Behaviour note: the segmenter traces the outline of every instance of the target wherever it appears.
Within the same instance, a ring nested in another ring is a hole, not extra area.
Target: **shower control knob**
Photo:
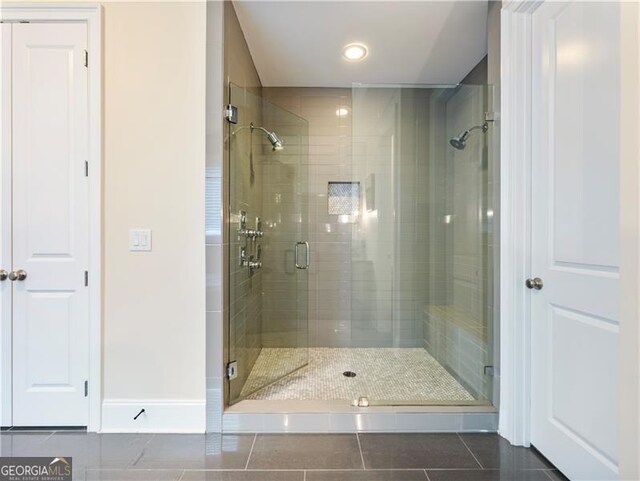
[[[249,269],[253,270],[262,268],[262,263],[263,262],[250,260],[249,262],[248,260],[248,265]]]
[[[543,283],[542,279],[538,277],[533,277],[535,278],[530,278],[525,281],[525,283],[526,287],[530,289],[541,290],[543,287]]]
[[[6,270],[2,269],[0,269],[0,281],[5,281],[8,277],[8,273]]]

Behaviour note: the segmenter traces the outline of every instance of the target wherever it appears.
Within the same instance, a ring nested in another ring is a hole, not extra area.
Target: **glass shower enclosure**
[[[308,239],[309,218],[308,197],[308,121],[270,103],[247,89],[230,84],[230,103],[236,108],[235,123],[230,123],[229,146],[229,246],[228,393],[228,404],[236,403],[262,388],[306,365],[309,361],[308,342],[308,270],[310,262]],[[259,361],[260,369],[253,369],[260,355],[270,357]]]
[[[368,393],[370,405],[446,405],[491,404],[493,399],[494,341],[494,293],[495,271],[494,212],[497,195],[497,149],[491,149],[496,142],[497,129],[490,108],[497,96],[493,86],[464,84],[449,87],[358,85],[351,90],[353,153],[351,161],[351,179],[363,186],[358,214],[352,217],[351,254],[351,295],[350,346],[365,348],[393,348],[398,370],[395,376],[406,381],[397,383],[404,388]]]
[[[227,349],[229,362],[227,404],[245,399],[337,401],[362,405],[480,405],[490,408],[495,398],[497,288],[498,247],[494,233],[498,224],[498,126],[492,113],[499,92],[492,86],[463,84],[451,86],[410,86],[360,85],[339,89],[268,88],[254,91],[230,85],[230,99],[238,114],[229,128],[229,228]],[[309,241],[315,256],[309,260]],[[297,110],[293,114],[278,105]]]

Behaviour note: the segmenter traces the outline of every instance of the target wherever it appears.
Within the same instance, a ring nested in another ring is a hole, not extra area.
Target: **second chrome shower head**
[[[449,140],[450,144],[455,148],[459,150],[464,150],[467,141],[472,132],[476,130],[482,130],[483,133],[488,130],[488,122],[484,122],[483,124],[478,126],[474,126],[469,129],[462,131],[459,135],[454,137]]]
[[[250,127],[252,131],[256,129],[263,131],[266,135],[268,139],[272,146],[272,151],[279,151],[284,149],[283,144],[281,140],[274,131],[270,131],[262,127],[251,124]]]

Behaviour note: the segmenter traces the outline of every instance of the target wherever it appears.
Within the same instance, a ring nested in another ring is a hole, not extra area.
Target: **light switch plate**
[[[150,229],[130,229],[129,243],[130,251],[134,251],[138,252],[143,251],[152,251],[152,237]]]

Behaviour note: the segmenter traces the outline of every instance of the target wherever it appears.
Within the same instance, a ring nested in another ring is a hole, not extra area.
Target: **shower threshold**
[[[243,400],[225,409],[222,418],[222,432],[238,433],[247,432],[280,433],[339,433],[374,432],[497,432],[498,411],[495,407],[480,403],[463,405],[390,405],[376,405],[371,399],[369,407],[352,406],[350,401],[326,400]]]

